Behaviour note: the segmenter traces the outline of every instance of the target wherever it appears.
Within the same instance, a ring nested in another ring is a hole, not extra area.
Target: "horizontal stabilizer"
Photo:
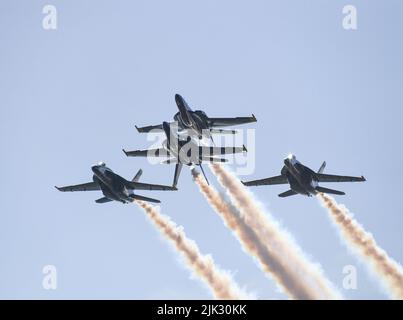
[[[223,158],[218,158],[205,156],[201,156],[200,159],[200,160],[208,162],[217,163],[223,163],[228,162],[228,160]]]
[[[95,202],[101,204],[101,203],[105,203],[113,201],[113,200],[110,199],[105,197],[102,197],[102,198],[95,200]]]
[[[288,190],[288,191],[282,193],[277,196],[284,198],[285,197],[287,197],[292,196],[297,194],[296,192],[292,190]]]
[[[134,200],[139,200],[149,202],[158,203],[162,202],[160,200],[147,197],[133,194],[129,196],[131,197],[129,198],[132,198]]]
[[[319,187],[316,187],[316,191],[323,193],[339,195],[345,195],[345,193],[344,192],[332,189],[321,187],[317,186]]]

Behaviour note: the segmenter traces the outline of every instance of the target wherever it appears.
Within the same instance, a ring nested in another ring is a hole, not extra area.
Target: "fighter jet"
[[[177,187],[143,183],[137,182],[142,174],[141,168],[130,182],[115,173],[102,162],[98,164],[91,167],[93,174],[93,180],[94,181],[82,184],[63,187],[55,187],[60,191],[64,192],[69,191],[92,191],[101,190],[104,196],[94,202],[99,203],[106,203],[115,200],[124,203],[130,203],[135,200],[139,200],[157,203],[161,203],[159,200],[138,195],[133,193],[133,190],[160,190],[164,191],[169,190],[177,190]]]
[[[176,164],[173,184],[176,187],[183,164],[190,166],[199,166],[207,182],[208,182],[202,166],[202,162],[226,162],[228,160],[217,156],[246,152],[245,146],[241,147],[226,147],[204,146],[199,146],[189,134],[186,140],[180,140],[178,133],[171,124],[164,121],[162,127],[166,136],[166,140],[163,140],[162,147],[155,149],[130,151],[122,150],[129,157],[162,157],[169,158],[161,162],[167,164],[174,163]]]
[[[176,93],[175,98],[176,104],[179,110],[174,116],[174,120],[178,123],[179,130],[187,130],[192,134],[196,135],[200,140],[204,137],[213,141],[211,134],[219,133],[220,134],[236,134],[235,130],[214,129],[216,128],[249,123],[258,121],[252,113],[252,117],[219,118],[209,118],[204,111],[198,110],[193,111],[182,96]],[[138,132],[145,133],[155,130],[163,130],[162,125],[154,125],[142,127],[136,127]]]
[[[263,179],[250,181],[241,183],[247,186],[273,185],[282,184],[290,184],[291,189],[280,194],[279,197],[286,197],[298,194],[309,196],[315,195],[318,193],[326,193],[340,195],[344,195],[345,193],[341,191],[325,188],[318,185],[319,182],[352,182],[367,181],[363,176],[359,177],[344,176],[323,174],[326,164],[324,161],[318,172],[315,172],[309,168],[301,164],[294,155],[290,154],[284,161],[284,166],[281,171],[281,175]]]

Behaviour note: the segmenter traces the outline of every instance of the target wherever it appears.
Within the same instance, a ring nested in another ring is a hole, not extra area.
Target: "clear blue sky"
[[[402,239],[402,134],[403,26],[401,1],[347,1],[358,9],[358,31],[345,31],[341,25],[343,1],[84,1],[28,1],[2,0],[0,4],[0,195],[0,298],[122,298],[127,299],[170,298],[210,298],[209,292],[183,268],[177,256],[136,206],[113,203],[98,206],[94,201],[100,193],[59,193],[52,186],[85,182],[91,179],[90,165],[101,160],[124,177],[131,178],[140,167],[144,170],[143,181],[166,184],[172,182],[173,166],[149,165],[145,159],[125,158],[120,148],[144,148],[148,146],[145,136],[137,133],[134,126],[151,124],[170,119],[175,111],[174,94],[181,93],[194,108],[203,108],[210,116],[256,115],[256,147],[255,173],[243,178],[254,179],[278,174],[285,156],[291,151],[304,163],[316,170],[325,159],[328,164],[327,173],[365,175],[368,181],[361,184],[327,185],[346,191],[347,196],[336,198],[346,205],[386,251],[398,261],[403,262]],[[326,273],[347,298],[386,298],[379,286],[341,242],[326,213],[313,198],[297,197],[281,199],[276,196],[287,187],[273,186],[252,189],[257,196],[295,237],[303,249],[323,266]],[[145,193],[162,200],[162,211],[184,227],[205,253],[211,253],[219,265],[235,272],[236,281],[262,298],[285,298],[241,249],[239,244],[199,193],[185,167],[176,193]],[[45,31],[42,27],[42,9],[45,4],[54,4],[58,11],[58,31]],[[49,264],[56,265],[58,273],[58,290],[48,292],[42,288],[42,267]],[[349,263],[358,267],[358,290],[342,290],[342,268]],[[217,184],[211,173],[207,172],[212,182]]]

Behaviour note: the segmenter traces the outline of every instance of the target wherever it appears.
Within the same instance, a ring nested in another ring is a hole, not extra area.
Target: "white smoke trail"
[[[145,211],[152,221],[163,235],[172,242],[176,249],[182,254],[185,259],[186,265],[202,280],[206,283],[216,299],[234,300],[245,299],[249,299],[253,298],[239,288],[232,278],[229,273],[222,270],[216,266],[211,256],[202,254],[195,242],[189,239],[181,228],[177,227],[175,223],[171,221],[169,217],[161,214],[156,207],[153,206],[141,201],[135,201]]]
[[[265,246],[270,253],[283,267],[289,278],[299,284],[299,286],[304,288],[307,293],[306,300],[310,297],[314,299],[341,299],[342,296],[329,280],[325,276],[319,264],[311,262],[304,254],[293,238],[284,230],[274,218],[259,205],[257,200],[253,196],[239,181],[236,177],[222,166],[217,164],[211,164],[210,167],[222,186],[226,188],[227,192],[231,199],[240,211],[243,220],[256,234],[258,238]]]
[[[402,266],[392,259],[388,255],[376,242],[372,235],[365,230],[351,215],[346,207],[337,203],[331,196],[319,193],[318,197],[325,208],[327,208],[331,218],[339,229],[343,238],[352,249],[354,253],[358,254],[371,268],[384,285],[391,297],[397,299],[403,299],[403,270]]]
[[[319,297],[312,294],[309,289],[305,289],[304,285],[300,286],[300,280],[294,278],[288,274],[285,267],[281,263],[265,246],[256,235],[254,231],[246,224],[235,208],[225,201],[221,195],[212,187],[208,185],[195,169],[192,173],[199,188],[202,193],[207,199],[210,204],[221,217],[228,228],[233,231],[247,253],[258,260],[263,271],[272,277],[280,287],[290,298],[297,299],[314,299]]]

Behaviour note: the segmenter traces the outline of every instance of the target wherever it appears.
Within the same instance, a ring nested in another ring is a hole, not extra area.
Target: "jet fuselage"
[[[286,175],[288,181],[292,190],[300,194],[308,196],[312,196],[317,194],[316,188],[318,185],[318,183],[315,172],[309,168],[303,165],[293,156],[288,156],[284,161],[284,166],[281,172],[282,174]]]
[[[133,200],[130,196],[130,191],[126,187],[126,180],[112,171],[112,170],[104,165],[95,165],[91,168],[94,174],[93,177],[93,181],[99,185],[104,196],[112,200],[118,201],[124,203],[132,202]]]
[[[198,165],[201,163],[199,155],[199,148],[197,144],[192,140],[191,136],[187,136],[187,140],[180,140],[178,135],[167,122],[163,122],[163,128],[164,132],[167,138],[163,144],[163,147],[170,153],[173,158],[177,159],[178,163],[180,163],[191,166],[192,165]]]
[[[193,131],[200,139],[204,137],[209,138],[211,137],[210,132],[208,127],[207,116],[204,112],[199,110],[193,111],[182,96],[176,93],[175,99],[179,112],[174,115],[174,120],[178,122],[180,127]]]

